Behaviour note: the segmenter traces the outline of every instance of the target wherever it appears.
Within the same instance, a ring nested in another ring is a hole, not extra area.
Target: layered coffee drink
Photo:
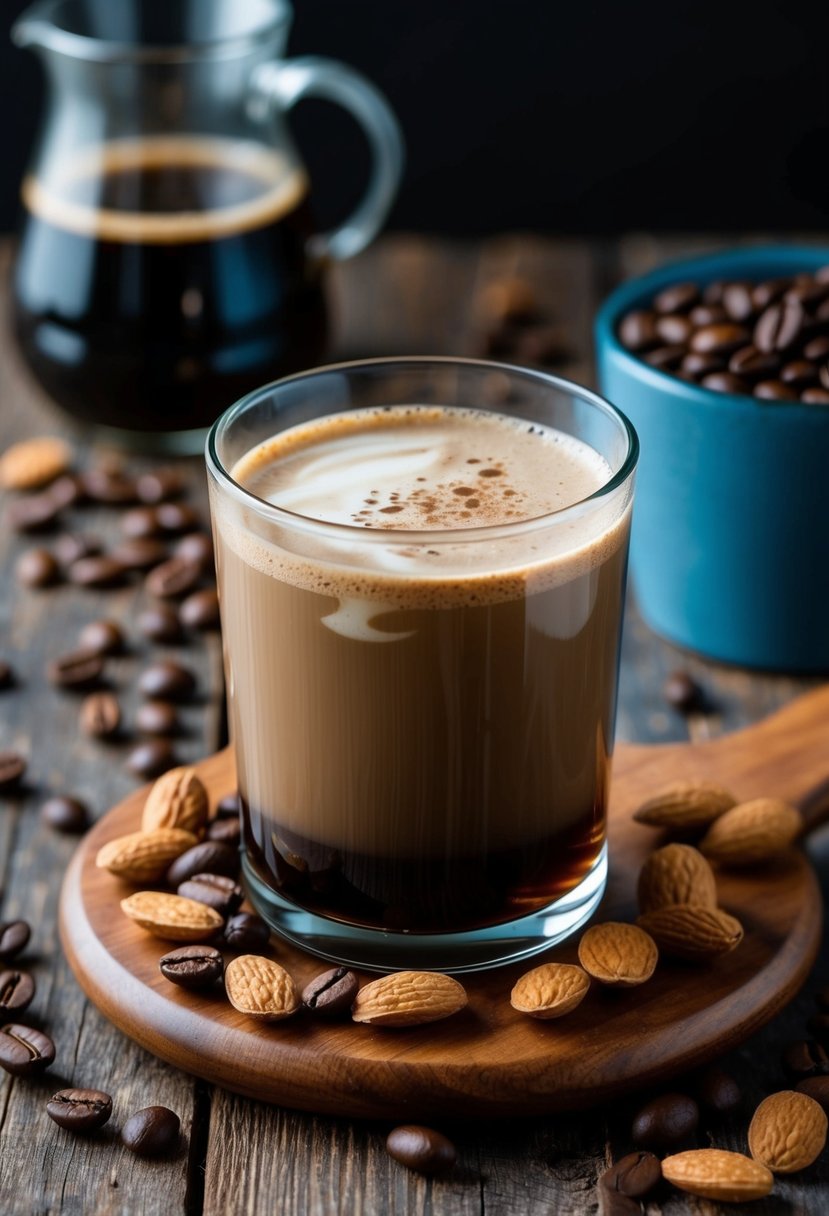
[[[630,501],[603,506],[600,493],[614,472],[598,451],[563,431],[484,410],[418,405],[352,409],[289,427],[247,451],[229,472],[244,493],[213,495],[231,721],[243,807],[244,842],[249,865],[262,884],[302,908],[352,925],[415,934],[459,932],[516,920],[551,904],[584,881],[603,853]]]

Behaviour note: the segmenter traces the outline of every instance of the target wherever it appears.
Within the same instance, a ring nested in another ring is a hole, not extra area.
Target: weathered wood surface
[[[63,587],[50,593],[22,591],[13,582],[13,562],[25,544],[4,529],[0,535],[0,654],[13,660],[21,686],[0,694],[0,747],[18,747],[32,757],[25,790],[0,812],[0,918],[27,917],[35,927],[28,956],[39,987],[31,1018],[49,1029],[59,1047],[57,1061],[45,1079],[35,1082],[0,1077],[0,1209],[3,1213],[170,1214],[280,1213],[284,1216],[326,1216],[337,1213],[455,1216],[474,1212],[500,1216],[592,1213],[596,1206],[594,1179],[607,1162],[629,1149],[628,1121],[636,1099],[586,1115],[444,1127],[460,1147],[460,1167],[449,1181],[433,1182],[406,1172],[385,1156],[386,1126],[292,1113],[234,1096],[177,1073],[131,1044],[86,1002],[63,961],[55,931],[58,890],[73,844],[41,826],[36,811],[48,792],[78,792],[100,813],[135,787],[121,766],[125,747],[104,748],[79,737],[75,699],[54,693],[43,676],[44,661],[69,648],[80,625],[103,613],[130,622],[141,601],[138,590],[98,594]],[[474,245],[400,236],[386,239],[337,272],[332,284],[338,319],[333,357],[402,353],[479,353],[481,293],[488,281],[512,269],[536,283],[540,299],[565,331],[570,354],[559,370],[582,381],[592,381],[590,320],[600,297],[623,274],[699,246],[700,242],[637,237],[617,245],[505,237]],[[815,682],[727,670],[681,653],[648,632],[632,606],[626,622],[619,721],[619,738],[654,741],[709,738],[757,719]],[[814,988],[829,981],[825,946],[805,992],[728,1061],[745,1087],[743,1111],[702,1127],[699,1142],[744,1149],[748,1116],[758,1100],[782,1084],[779,1047],[803,1034]],[[5,333],[0,341],[0,448],[26,434],[65,431],[65,424],[34,388]],[[182,758],[197,759],[220,745],[222,720],[219,652],[215,641],[190,646],[181,657],[199,670],[202,701],[187,711],[188,734],[177,745]],[[132,1110],[155,1102],[169,1105],[182,1115],[183,1149],[172,1162],[142,1163],[119,1145],[114,1131]],[[51,1123],[42,1107],[46,1096],[62,1084],[103,1086],[116,1096],[112,1130],[90,1140],[74,1139]],[[823,1163],[776,1186],[775,1196],[753,1206],[756,1212],[823,1215],[829,1205],[829,1168]],[[660,692],[664,675],[681,665],[704,682],[715,712],[684,719],[666,707]],[[128,718],[135,704],[132,688],[144,650],[111,666]],[[715,1206],[675,1194],[649,1206],[649,1215],[713,1214]],[[83,514],[82,528],[111,538],[117,529],[109,512]],[[829,833],[823,831],[809,847],[821,871],[829,858]],[[203,495],[203,472],[196,460],[189,465],[194,496]]]

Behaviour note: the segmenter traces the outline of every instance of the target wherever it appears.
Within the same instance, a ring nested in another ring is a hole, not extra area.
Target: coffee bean
[[[172,862],[165,875],[165,883],[174,889],[197,875],[207,873],[235,879],[239,870],[239,856],[238,851],[220,842],[204,841],[189,849]]]
[[[642,1151],[626,1155],[607,1169],[599,1178],[599,1183],[605,1190],[618,1193],[633,1198],[643,1198],[661,1181],[662,1174],[660,1161],[653,1153]]]
[[[703,377],[701,382],[702,386],[716,392],[743,395],[749,391],[746,381],[730,372],[718,372]]]
[[[728,365],[729,371],[736,375],[746,378],[768,377],[776,372],[780,366],[780,358],[776,353],[762,352],[752,345],[739,348],[730,358]]]
[[[228,844],[233,847],[238,847],[241,835],[241,826],[238,819],[216,819],[208,825],[206,832],[206,839]]]
[[[266,948],[270,940],[270,929],[263,919],[251,913],[241,912],[230,918],[225,927],[223,935],[223,940],[229,948],[240,953],[257,953]]]
[[[753,386],[753,394],[756,398],[771,400],[798,400],[798,394],[796,390],[780,380],[772,379],[760,381]]]
[[[701,304],[692,309],[688,318],[694,328],[698,328],[706,326],[719,324],[728,320],[725,309],[720,305],[709,305]]]
[[[231,878],[211,873],[197,873],[191,878],[180,884],[177,889],[177,894],[204,904],[212,908],[225,918],[236,912],[243,900],[243,891]]]
[[[820,1104],[825,1110],[829,1111],[829,1076],[814,1076],[798,1081],[795,1087],[796,1091],[804,1093]]]
[[[201,532],[194,532],[186,535],[176,542],[173,548],[173,555],[189,562],[197,562],[204,570],[212,570],[214,565],[214,551],[212,539],[208,534]]]
[[[160,661],[146,668],[140,676],[138,684],[139,690],[143,696],[153,699],[167,699],[177,701],[185,700],[192,696],[195,689],[195,679],[191,671],[179,664],[172,661]]]
[[[686,352],[687,348],[683,346],[661,346],[642,355],[643,360],[655,368],[662,370],[671,370],[679,366]]]
[[[160,526],[166,532],[172,534],[178,534],[197,530],[201,522],[198,512],[186,504],[175,502],[164,502],[157,507],[157,515]]]
[[[26,770],[27,764],[26,759],[19,753],[12,751],[1,751],[0,756],[0,791],[10,791],[18,786]]]
[[[823,361],[819,367],[819,378],[821,386],[829,391],[829,361]]]
[[[135,480],[122,472],[103,468],[92,468],[81,474],[81,484],[86,494],[92,501],[105,505],[119,506],[133,504],[137,498],[137,489]]]
[[[84,626],[79,635],[78,642],[81,649],[103,656],[119,653],[123,650],[125,642],[124,634],[119,625],[112,621],[102,619],[93,621]]]
[[[703,1071],[695,1086],[695,1095],[699,1104],[716,1113],[727,1113],[737,1108],[740,1104],[742,1096],[736,1081],[729,1073],[717,1066],[712,1066]]]
[[[13,1076],[25,1076],[44,1070],[55,1059],[55,1049],[53,1041],[44,1032],[18,1024],[8,1024],[0,1028],[0,1066]]]
[[[80,559],[99,554],[102,548],[101,544],[96,538],[79,534],[65,532],[58,535],[54,543],[54,553],[62,567],[67,568]]]
[[[700,377],[725,370],[725,363],[721,356],[696,352],[689,352],[683,359],[680,369],[696,377]]]
[[[136,484],[137,496],[142,503],[154,505],[177,498],[184,492],[185,484],[181,476],[177,470],[168,467],[141,474],[138,478]]]
[[[28,1007],[35,995],[35,982],[29,974],[15,970],[7,970],[0,973],[0,1013],[20,1013]]]
[[[783,1053],[782,1060],[785,1071],[791,1076],[799,1079],[810,1076],[829,1076],[829,1056],[823,1046],[813,1041],[798,1041],[789,1044]]]
[[[67,576],[74,585],[95,589],[107,589],[123,582],[124,568],[114,557],[102,555],[81,558],[70,565],[67,571]]]
[[[125,537],[132,539],[157,537],[163,530],[158,519],[157,511],[153,507],[143,506],[133,508],[125,512],[120,521],[120,527]]]
[[[634,1117],[632,1125],[632,1136],[635,1143],[646,1148],[662,1150],[677,1146],[692,1136],[698,1126],[699,1110],[696,1102],[687,1095],[679,1093],[665,1093],[654,1099],[641,1108]]]
[[[68,473],[62,475],[52,483],[48,490],[48,494],[59,509],[65,508],[83,503],[87,497],[81,479],[78,475]]]
[[[817,371],[812,362],[805,359],[798,359],[785,364],[780,371],[780,380],[796,389],[802,389],[813,385],[817,379]]]
[[[164,561],[167,555],[167,550],[164,542],[153,538],[134,538],[123,541],[111,551],[110,557],[126,572],[143,572],[155,566]]]
[[[4,691],[15,686],[16,678],[13,669],[9,663],[4,660],[0,659],[0,691]]]
[[[138,627],[144,637],[152,641],[169,644],[177,642],[182,636],[182,627],[178,615],[174,609],[166,605],[157,605],[143,611],[139,615],[137,621]]]
[[[140,733],[156,736],[171,736],[177,734],[179,730],[179,724],[177,712],[174,706],[168,702],[157,700],[151,700],[140,705],[136,712],[135,721],[136,728]]]
[[[635,310],[623,317],[619,329],[620,342],[629,350],[635,353],[641,353],[659,344],[659,337],[656,327],[656,317],[652,312],[643,310]]]
[[[178,598],[185,595],[196,587],[202,576],[201,564],[174,557],[163,562],[149,572],[145,579],[145,587],[150,594],[162,599]]]
[[[22,920],[0,923],[0,962],[9,962],[22,952],[30,940],[31,931],[28,923]]]
[[[126,769],[137,777],[144,779],[156,778],[177,764],[177,759],[171,745],[167,740],[159,738],[147,741],[138,745],[130,751],[125,762]]]
[[[302,1001],[305,1007],[319,1016],[329,1018],[335,1018],[349,1012],[359,989],[359,982],[355,973],[344,967],[339,967],[328,970],[316,977],[307,984],[302,993]]]
[[[687,312],[698,302],[700,295],[698,287],[691,282],[674,284],[664,289],[654,298],[653,305],[656,311],[661,314]]]
[[[386,1141],[387,1152],[394,1159],[408,1168],[428,1176],[443,1174],[454,1167],[457,1156],[455,1147],[449,1139],[442,1134],[430,1128],[416,1125],[402,1125],[393,1129],[389,1134]]]
[[[787,299],[770,305],[761,315],[754,328],[753,344],[762,351],[786,351],[795,343],[800,334],[804,320],[804,312],[801,304],[797,300]]]
[[[814,310],[829,294],[829,283],[823,283],[811,277],[807,277],[801,281],[794,284],[785,292],[784,301],[792,301],[800,304],[806,310]]]
[[[722,305],[730,320],[738,322],[745,322],[754,315],[756,308],[752,293],[752,285],[748,283],[737,282],[728,284],[723,291]]]
[[[238,791],[234,790],[220,798],[215,807],[215,814],[216,818],[238,818],[240,811],[240,801]]]
[[[572,354],[565,342],[561,328],[557,325],[543,324],[536,324],[518,329],[514,335],[513,349],[515,361],[543,367],[554,367],[566,361]]]
[[[700,707],[701,701],[701,689],[688,672],[677,669],[668,676],[663,685],[663,695],[668,704],[684,714]]]
[[[85,649],[77,649],[49,663],[47,667],[47,676],[53,684],[63,689],[73,690],[91,687],[99,682],[104,670],[104,661],[97,652]]]
[[[22,553],[15,565],[16,580],[22,585],[31,588],[44,588],[50,586],[59,581],[60,573],[60,567],[54,556],[48,550],[35,548]]]
[[[750,333],[744,326],[733,323],[723,323],[718,325],[706,326],[696,331],[691,337],[690,344],[692,350],[699,353],[727,355],[750,342]]]
[[[681,314],[670,314],[657,318],[656,330],[659,337],[666,345],[671,346],[679,345],[686,346],[694,327],[688,317]]]
[[[761,311],[780,298],[791,284],[791,277],[785,277],[768,280],[755,285],[752,292],[753,303],[756,310]]]
[[[117,698],[109,692],[96,692],[87,696],[81,704],[80,713],[80,721],[83,732],[90,737],[101,739],[111,739],[118,735],[121,723],[121,711]]]
[[[46,1105],[47,1114],[56,1124],[65,1129],[77,1132],[88,1132],[102,1127],[110,1118],[112,1111],[112,1097],[104,1092],[91,1089],[66,1089],[56,1092]]]
[[[821,335],[810,340],[803,348],[803,354],[806,359],[819,362],[829,357],[829,336]]]
[[[41,808],[40,812],[41,820],[54,830],[68,834],[79,834],[87,830],[89,822],[88,810],[84,803],[72,797],[64,796],[55,796],[45,801]]]
[[[800,399],[803,403],[816,405],[829,404],[829,390],[821,388],[811,388],[804,390],[801,394]]]
[[[179,616],[182,623],[185,627],[202,631],[207,631],[219,628],[220,624],[219,602],[217,592],[212,589],[205,589],[193,593],[183,600],[179,609]]]
[[[173,950],[163,956],[158,962],[162,975],[172,983],[189,990],[201,990],[211,987],[222,977],[224,970],[223,958],[219,950],[209,946],[199,945],[187,945]]]
[[[53,527],[60,514],[60,508],[47,493],[35,495],[29,495],[14,502],[9,506],[7,519],[10,527],[16,532],[31,533],[46,531]]]
[[[128,1119],[121,1132],[121,1139],[125,1146],[141,1157],[151,1157],[169,1154],[178,1144],[180,1128],[180,1119],[173,1111],[161,1106],[152,1106],[138,1111]]]

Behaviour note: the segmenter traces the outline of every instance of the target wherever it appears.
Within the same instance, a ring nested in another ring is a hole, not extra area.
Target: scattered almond
[[[197,839],[191,832],[170,828],[159,828],[153,831],[136,832],[117,838],[101,847],[96,856],[96,865],[130,882],[145,883],[156,881],[162,877],[173,860],[197,843]]]
[[[710,865],[697,849],[685,844],[673,843],[655,851],[647,860],[640,873],[638,883],[638,903],[642,913],[673,904],[688,904],[715,908],[717,904],[716,880]]]
[[[658,961],[657,945],[651,936],[640,927],[620,922],[606,922],[590,927],[582,937],[578,949],[579,960],[585,971],[604,984],[621,987],[630,987],[644,983],[652,976]]]
[[[684,904],[676,904],[655,909],[638,917],[637,924],[650,933],[663,953],[669,956],[690,961],[701,961],[734,950],[743,938],[742,925],[734,918],[720,909]]]
[[[269,1022],[284,1020],[297,1011],[301,1003],[300,997],[293,980],[286,970],[276,962],[265,957],[247,954],[236,957],[227,966],[225,973],[225,986],[228,998],[236,1009],[252,1018]]]
[[[646,825],[663,827],[679,833],[691,832],[705,828],[737,803],[732,794],[719,785],[704,782],[690,783],[685,782],[673,784],[645,802],[637,809],[633,816],[636,821]]]
[[[207,792],[194,768],[182,766],[171,769],[155,781],[146,799],[142,815],[142,828],[145,832],[160,828],[179,828],[199,835],[207,823],[209,805]]]
[[[721,865],[735,867],[755,865],[777,858],[794,840],[803,828],[803,820],[798,810],[783,800],[770,798],[760,798],[733,807],[711,826],[700,844],[700,849],[707,857]]]
[[[819,1104],[805,1094],[792,1091],[782,1091],[772,1094],[760,1103],[752,1119],[748,1133],[749,1148],[752,1156],[773,1172],[779,1174],[793,1173],[808,1167],[819,1155],[826,1144],[827,1132],[827,1115]]]
[[[774,1181],[772,1173],[758,1162],[740,1153],[711,1148],[687,1151],[662,1159],[662,1175],[676,1187],[695,1196],[726,1202],[745,1202],[760,1198],[770,1193]]]
[[[467,995],[462,985],[451,977],[439,973],[429,972],[404,971],[385,976],[369,983],[360,990],[352,1007],[353,1020],[360,1023],[398,1027],[429,1023],[451,1016],[467,1005]]]
[[[537,967],[523,975],[511,990],[510,1003],[516,1010],[542,1020],[549,1020],[563,1016],[577,1007],[586,996],[590,983],[589,976],[581,967],[569,964],[549,963]]]
[[[0,458],[0,484],[5,488],[19,490],[30,490],[39,488],[53,481],[70,467],[72,455],[69,445],[61,439],[49,435],[19,442],[9,447]]]
[[[207,941],[221,930],[224,922],[219,913],[205,904],[181,896],[153,891],[140,891],[121,901],[121,907],[125,914],[142,928],[155,936],[165,940],[198,943]]]

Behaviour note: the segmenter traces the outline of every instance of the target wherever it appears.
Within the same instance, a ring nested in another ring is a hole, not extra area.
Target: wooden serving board
[[[326,1024],[303,1014],[278,1025],[256,1024],[234,1010],[221,995],[205,997],[183,992],[161,977],[156,961],[170,947],[150,937],[122,915],[117,902],[133,889],[93,865],[98,848],[109,839],[138,828],[145,789],[111,809],[84,838],[65,877],[59,925],[65,950],[81,987],[109,1020],[150,1052],[195,1075],[254,1098],[320,1113],[395,1118],[522,1115],[587,1107],[631,1089],[659,1082],[724,1053],[769,1020],[797,991],[815,959],[821,932],[821,898],[812,869],[800,850],[792,849],[763,872],[718,875],[719,902],[742,921],[747,935],[735,952],[702,967],[661,962],[653,979],[641,988],[610,992],[594,983],[582,1006],[564,1019],[544,1023],[517,1014],[508,1003],[512,983],[530,966],[546,960],[576,961],[574,941],[528,963],[467,976],[468,1008],[450,1020],[425,1027],[393,1031],[346,1023]],[[598,919],[634,919],[636,874],[660,835],[632,821],[632,809],[660,787],[675,780],[711,779],[732,787],[737,797],[780,796],[800,804],[810,825],[825,819],[829,797],[829,685],[803,697],[761,723],[739,733],[702,744],[619,747],[615,762],[610,821],[611,876]],[[212,796],[220,797],[236,786],[232,754],[227,749],[197,766]],[[326,965],[274,937],[273,954],[302,985]]]

